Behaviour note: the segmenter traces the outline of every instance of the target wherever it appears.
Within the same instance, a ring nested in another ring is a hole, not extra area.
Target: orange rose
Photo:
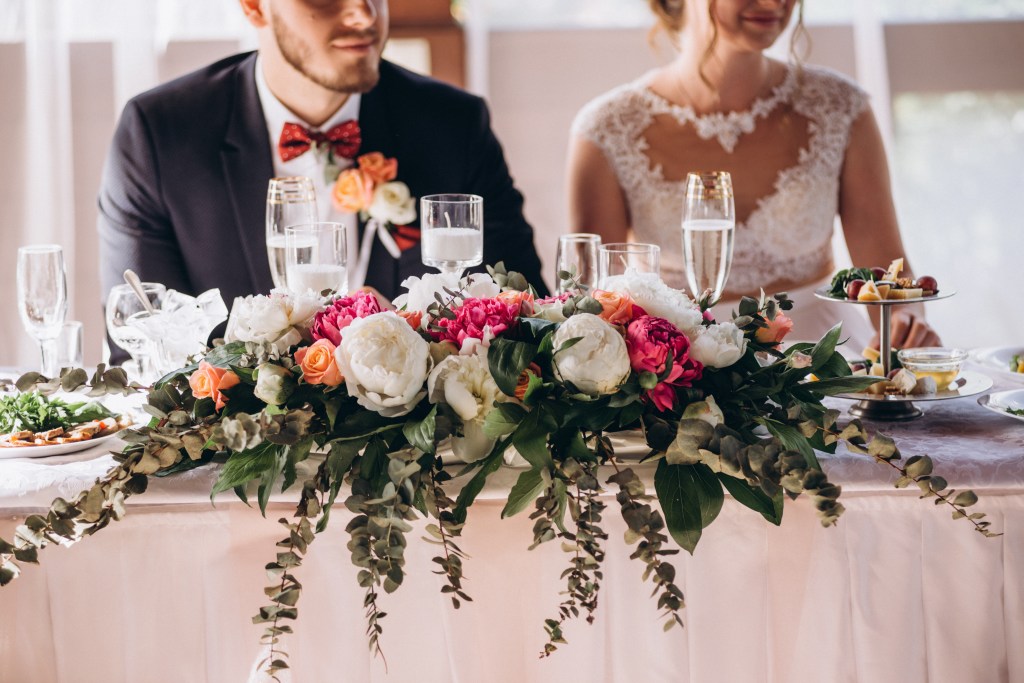
[[[358,212],[367,209],[372,202],[374,186],[372,179],[360,169],[350,168],[340,173],[333,187],[332,194],[333,203],[338,210],[344,212]]]
[[[360,156],[357,160],[358,166],[361,171],[371,179],[373,183],[379,184],[391,181],[397,176],[397,159],[393,158],[386,158],[381,152],[373,152]]]
[[[778,313],[773,320],[766,320],[767,327],[763,328],[758,328],[755,334],[755,339],[759,342],[765,344],[776,344],[782,341],[785,336],[792,330],[794,322],[784,314]]]
[[[496,298],[501,301],[511,306],[518,306],[519,314],[528,316],[533,314],[534,308],[534,296],[528,291],[523,291],[507,290],[498,294]]]
[[[527,368],[521,373],[516,387],[514,391],[515,396],[519,401],[523,401],[528,387],[531,375],[541,377],[541,370],[539,366],[531,362]]]
[[[603,309],[599,317],[609,323],[615,325],[626,325],[633,319],[633,300],[628,295],[617,292],[596,289],[591,292],[590,296],[600,303]]]
[[[205,361],[201,361],[199,367],[189,378],[189,383],[194,397],[198,399],[208,397],[214,399],[216,410],[222,409],[227,401],[227,397],[222,392],[240,383],[239,377],[231,371],[213,366]]]
[[[422,322],[422,312],[418,311],[398,310],[395,312],[407,321],[414,330],[419,330]]]
[[[304,379],[310,384],[321,384],[331,387],[340,385],[345,379],[337,365],[334,352],[336,348],[329,339],[319,339],[310,346],[301,348],[295,352],[294,359],[301,367]]]

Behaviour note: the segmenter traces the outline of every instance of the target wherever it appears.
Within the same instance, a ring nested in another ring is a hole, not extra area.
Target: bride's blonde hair
[[[683,28],[684,18],[685,0],[648,0],[649,6],[659,22],[661,28],[667,32],[675,45]],[[797,19],[790,41],[790,60],[799,68],[810,51],[810,38],[803,20],[804,0],[796,0]],[[716,0],[708,0],[708,11],[713,29],[712,38],[701,61],[700,68],[700,78],[709,88],[713,87],[704,73],[704,66],[711,57],[718,40],[718,28],[714,15]]]

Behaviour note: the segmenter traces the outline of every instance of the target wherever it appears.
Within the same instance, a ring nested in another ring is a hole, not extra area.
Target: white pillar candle
[[[424,258],[433,261],[472,261],[482,258],[482,232],[472,228],[450,227],[427,229],[422,236],[422,253]]]

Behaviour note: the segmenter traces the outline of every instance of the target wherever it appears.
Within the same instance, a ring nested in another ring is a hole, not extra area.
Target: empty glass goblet
[[[20,316],[25,330],[39,343],[41,352],[41,373],[48,377],[56,376],[60,370],[57,358],[57,343],[67,312],[67,282],[62,247],[52,245],[30,245],[18,248],[17,269],[17,297]]]

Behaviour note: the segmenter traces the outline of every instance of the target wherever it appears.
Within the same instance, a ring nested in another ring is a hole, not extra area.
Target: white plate
[[[1015,355],[1024,355],[1024,346],[1005,346],[1001,347],[992,347],[976,349],[970,353],[970,359],[988,370],[997,372],[1001,375],[1024,381],[1024,373],[1013,372],[1009,369],[1010,359]]]
[[[937,294],[909,299],[889,299],[874,301],[866,301],[830,296],[830,287],[822,287],[814,291],[814,294],[817,298],[835,302],[863,305],[876,306],[887,306],[926,302],[934,301],[944,299],[955,295],[957,291],[950,289],[940,290]]]
[[[885,402],[913,402],[951,399],[974,395],[981,393],[992,387],[993,381],[985,375],[976,372],[964,371],[959,375],[949,388],[930,394],[900,395],[879,395],[862,392],[838,394],[839,398]],[[813,388],[813,383],[810,383],[808,388]]]
[[[1011,408],[1020,410],[1024,410],[1024,390],[1010,390],[986,395],[978,398],[978,404],[987,409],[1013,419],[1024,421],[1024,415],[1017,415],[1007,412],[1007,408]]]
[[[118,433],[114,433],[91,439],[69,443],[39,446],[5,447],[0,447],[0,460],[18,458],[32,458],[59,455],[64,455],[88,449],[115,437]]]

